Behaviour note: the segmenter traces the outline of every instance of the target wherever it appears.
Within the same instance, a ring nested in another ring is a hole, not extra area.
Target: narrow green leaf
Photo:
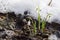
[[[45,28],[46,23],[43,19],[42,24],[42,32],[43,32]]]
[[[35,35],[37,31],[36,28],[37,30],[36,25],[36,20],[33,24],[34,30]]]

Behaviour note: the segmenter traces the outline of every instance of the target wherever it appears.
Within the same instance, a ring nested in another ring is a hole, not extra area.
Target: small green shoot
[[[43,19],[41,27],[43,27],[41,29],[43,33],[45,28],[46,23]]]
[[[39,5],[37,9],[36,8],[38,15],[38,28],[40,31],[40,20],[41,22],[40,18],[41,20],[40,14],[40,10]]]
[[[38,12],[38,27],[40,31],[40,14]]]
[[[41,29],[43,33],[46,25],[46,22],[47,18],[50,18],[51,14],[47,14],[46,18],[44,19],[46,20],[42,20],[42,27],[41,25],[42,29]]]
[[[33,24],[34,30],[34,34],[38,33],[37,32],[36,28],[37,30],[36,25],[36,20]]]

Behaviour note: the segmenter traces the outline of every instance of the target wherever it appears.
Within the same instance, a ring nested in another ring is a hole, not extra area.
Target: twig
[[[47,5],[50,6],[52,2],[52,1],[53,0],[50,0],[49,4]]]

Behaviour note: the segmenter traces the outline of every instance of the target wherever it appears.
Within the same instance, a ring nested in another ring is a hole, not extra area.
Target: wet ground
[[[27,16],[27,12],[24,12],[24,15],[20,14],[16,15],[15,14],[14,12],[7,12],[6,14],[0,13],[0,40],[49,40],[49,37],[52,35],[53,38],[53,35],[57,37],[58,39],[56,40],[60,40],[60,24],[52,22],[53,23],[50,23],[46,22],[46,26],[45,27],[44,32],[41,32],[41,30],[38,30],[38,20],[37,20],[32,17],[28,15]],[[33,23],[36,22],[37,26],[36,24],[36,30],[38,31],[34,32],[34,30]]]

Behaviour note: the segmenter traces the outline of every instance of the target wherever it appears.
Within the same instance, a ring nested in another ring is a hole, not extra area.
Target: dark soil
[[[32,17],[26,14],[29,12],[25,11],[27,12],[24,12],[24,15],[20,14],[16,15],[14,12],[0,13],[0,40],[44,40],[42,39],[47,40],[48,40],[49,35],[52,34],[56,34],[58,38],[59,36],[60,38],[60,32],[59,34],[60,30],[60,24],[52,22],[53,23],[50,23],[46,22],[46,26],[43,33],[42,31],[41,33],[41,30],[36,29],[37,31],[35,35],[34,30],[33,23],[35,20],[37,25],[36,26],[38,29],[38,20],[37,20]],[[29,26],[28,24],[28,20],[29,21],[31,22]]]

